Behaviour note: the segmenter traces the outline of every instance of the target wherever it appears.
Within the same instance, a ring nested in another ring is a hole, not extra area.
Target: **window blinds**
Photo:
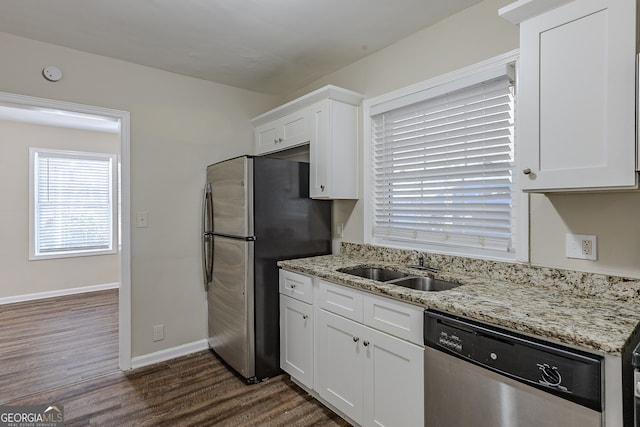
[[[379,239],[460,246],[510,252],[513,245],[512,228],[512,169],[514,165],[513,129],[514,107],[513,92],[509,79],[505,76],[372,116],[373,194],[374,205],[373,234]]]
[[[113,158],[109,155],[98,155],[58,152],[38,151],[35,156],[34,170],[35,174],[35,239],[37,255],[102,250],[111,250],[113,246]]]

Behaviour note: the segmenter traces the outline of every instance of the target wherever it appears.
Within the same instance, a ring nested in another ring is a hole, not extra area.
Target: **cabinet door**
[[[278,138],[278,125],[279,125],[278,121],[273,121],[260,126],[256,127],[255,131],[256,145],[256,153],[257,155],[275,151],[277,150]]]
[[[522,177],[522,187],[527,190],[556,190],[634,186],[636,182],[635,166],[635,32],[636,0],[576,0],[521,23],[520,72],[518,86],[517,150]]]
[[[367,327],[363,339],[365,362],[364,387],[364,426],[424,426],[424,352],[423,348]]]
[[[329,156],[330,144],[330,100],[327,99],[312,106],[310,111],[311,119],[310,163],[310,198],[328,198],[330,190],[328,179],[330,172]]]
[[[318,310],[316,334],[317,338],[315,368],[315,389],[322,398],[359,424],[363,422],[363,355],[362,334],[364,327],[354,322],[323,310]]]
[[[255,131],[256,145],[256,155],[279,151],[301,145],[309,142],[310,134],[309,111],[307,107],[287,115],[283,117],[256,127]]]
[[[313,319],[312,314],[313,306],[299,301],[284,295],[280,295],[280,367],[305,386],[313,389]]]
[[[358,107],[331,99],[327,99],[313,105],[310,109],[310,125],[311,129],[310,148],[310,198],[347,199],[358,199]]]
[[[309,142],[310,136],[310,129],[308,107],[285,116],[281,120],[281,136],[283,139],[281,148],[288,148]]]

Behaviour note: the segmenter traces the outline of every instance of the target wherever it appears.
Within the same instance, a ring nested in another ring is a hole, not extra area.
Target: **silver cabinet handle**
[[[354,336],[353,339],[353,341],[357,343],[359,341],[359,337]]]
[[[528,175],[532,173],[532,172],[530,168],[527,168],[523,170],[523,174]]]
[[[369,341],[365,341],[367,340],[363,341],[363,344],[366,348],[369,344]]]
[[[283,138],[281,137],[280,137],[278,138],[278,142],[281,142],[279,143],[283,142]]]
[[[293,289],[297,286],[294,284],[292,284],[290,285],[291,289]]]
[[[307,316],[306,314],[302,316],[304,320],[308,319],[308,314]]]
[[[323,193],[325,189],[325,185],[320,185],[320,188]]]
[[[276,144],[278,143],[278,139],[276,138],[275,137],[273,141],[275,145]]]

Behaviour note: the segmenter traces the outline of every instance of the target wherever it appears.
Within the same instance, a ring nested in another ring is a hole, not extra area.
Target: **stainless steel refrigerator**
[[[203,206],[203,226],[202,243],[204,279],[208,305],[208,340],[210,348],[249,382],[255,382],[279,374],[279,329],[278,260],[326,254],[331,252],[331,201],[309,199],[309,164],[264,157],[242,156],[208,166]]]

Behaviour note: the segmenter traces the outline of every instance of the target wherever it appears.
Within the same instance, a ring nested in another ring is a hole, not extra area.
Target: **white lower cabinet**
[[[315,388],[319,395],[329,403],[359,424],[363,424],[364,414],[364,396],[363,389],[364,367],[363,326],[357,323],[324,310],[318,310],[318,317],[317,332],[316,371],[317,379]]]
[[[418,346],[323,310],[319,310],[317,327],[316,376],[315,389],[322,398],[356,422],[365,426],[424,426],[424,349]]]
[[[280,367],[316,398],[352,422],[362,426],[411,427],[424,425],[424,348],[421,344],[423,308],[392,299],[370,294],[351,287],[335,284],[319,278],[280,269]]]
[[[424,426],[424,348],[412,344],[375,330],[366,327],[369,344],[365,349],[364,402],[364,426]]]
[[[280,364],[281,368],[302,384],[313,389],[313,306],[282,294],[280,294]]]

